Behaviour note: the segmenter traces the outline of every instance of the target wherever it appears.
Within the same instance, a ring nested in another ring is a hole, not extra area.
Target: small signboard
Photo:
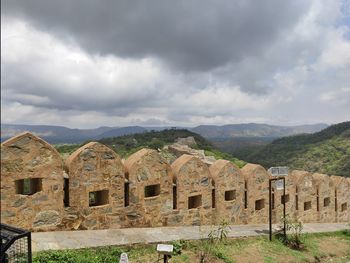
[[[288,167],[272,167],[268,169],[268,172],[273,176],[287,176],[288,174]]]
[[[157,247],[157,251],[159,254],[168,255],[172,255],[173,251],[173,245],[162,244],[158,244]]]
[[[129,261],[128,262],[128,257],[126,253],[122,253],[120,259],[119,263],[128,263]]]
[[[278,180],[275,182],[276,190],[283,190],[284,189],[283,180]]]

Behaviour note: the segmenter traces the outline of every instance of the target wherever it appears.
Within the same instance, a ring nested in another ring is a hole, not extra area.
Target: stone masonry
[[[245,207],[246,222],[255,223],[263,223],[268,222],[268,206],[269,180],[270,176],[267,172],[262,166],[254,164],[246,164],[242,169],[243,174],[245,182],[245,188],[247,192],[247,199],[243,202],[246,202]]]
[[[49,144],[35,136],[29,133],[23,133],[1,144],[1,221],[13,225],[20,227],[29,228],[37,231],[52,230],[56,229],[61,220],[63,211],[63,164],[59,153]]]
[[[332,176],[330,177],[333,182],[334,200],[335,211],[334,218],[331,222],[346,222],[346,220],[348,220],[350,205],[350,181],[346,180],[346,178],[338,176]]]
[[[312,175],[315,183],[316,193],[316,209],[318,213],[318,222],[333,222],[334,219],[335,209],[334,183],[333,180],[331,180],[330,176],[323,174],[316,173]]]
[[[125,169],[120,158],[114,151],[102,144],[95,142],[90,142],[75,151],[66,161],[66,166],[69,177],[69,203],[65,209],[66,215],[63,221],[67,226],[64,228],[85,229],[100,229],[112,227],[121,227],[120,212],[124,205],[124,191]]]
[[[125,209],[125,216],[124,221],[127,226],[160,226],[167,225],[167,220],[173,209],[173,198],[172,191],[173,179],[171,167],[163,157],[161,157],[157,151],[149,149],[143,149],[131,155],[126,161],[125,165],[127,173],[127,178],[129,186],[129,201]]]
[[[61,156],[51,145],[30,133],[23,133],[6,141],[1,144],[1,222],[36,231],[121,228],[134,227],[181,226],[219,224],[223,218],[231,224],[247,224],[268,223],[269,195],[268,187],[271,176],[261,165],[246,164],[241,170],[228,160],[219,160],[208,163],[195,156],[185,154],[178,157],[171,165],[155,150],[143,149],[130,156],[124,163],[115,151],[97,142],[92,142],[83,146],[70,155],[64,165]],[[286,214],[295,220],[299,220],[304,223],[315,222],[348,222],[350,218],[350,179],[338,176],[331,176],[300,171],[291,171],[286,178],[286,197],[273,183],[273,203],[272,218],[274,223],[279,223],[283,210],[283,202],[286,201]]]
[[[229,161],[225,160],[218,160],[210,166],[210,171],[212,178],[215,183],[215,207],[213,210],[213,220],[217,225],[223,220],[225,220],[231,224],[237,224],[245,222],[242,212],[244,209],[244,178],[240,169],[236,165]]]
[[[174,182],[176,185],[176,199],[177,201],[174,207],[176,211],[174,217],[171,218],[170,223],[178,225],[187,224],[191,225],[210,224],[212,221],[212,181],[208,166],[197,158],[191,155],[187,155],[185,154],[178,158],[171,166],[174,173]]]
[[[317,222],[318,218],[317,209],[315,183],[311,173],[304,171],[300,171],[296,170],[291,172],[290,177],[293,181],[296,188],[295,193],[295,203],[296,205],[294,213],[294,217],[306,223],[313,222]]]

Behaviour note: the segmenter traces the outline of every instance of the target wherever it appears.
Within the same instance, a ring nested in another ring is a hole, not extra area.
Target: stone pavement
[[[182,226],[180,227],[137,228],[114,229],[96,230],[66,231],[40,232],[36,232],[32,233],[32,247],[33,251],[68,249],[73,249],[94,247],[120,245],[124,245],[142,243],[154,243],[167,242],[180,239],[189,240],[195,240],[207,237],[209,232],[214,227],[210,226]],[[268,225],[232,225],[227,237],[244,237],[262,235],[268,235]],[[303,233],[326,232],[330,232],[348,228],[346,223],[311,223],[304,224]]]

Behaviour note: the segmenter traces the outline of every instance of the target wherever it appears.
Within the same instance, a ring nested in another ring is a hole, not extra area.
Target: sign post
[[[285,178],[288,174],[288,167],[271,167],[268,171],[273,178],[269,179],[269,239],[271,242],[272,238],[272,187],[272,182],[276,182],[276,189],[278,190],[282,190],[283,188],[283,220],[284,218],[283,225],[283,231],[285,239],[286,237],[286,207],[285,203],[286,203]]]

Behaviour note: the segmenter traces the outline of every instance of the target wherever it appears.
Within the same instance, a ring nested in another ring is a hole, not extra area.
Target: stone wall
[[[114,151],[102,144],[95,142],[91,142],[76,150],[66,161],[66,166],[69,177],[69,203],[66,204],[65,215],[63,222],[64,228],[85,229],[100,229],[121,226],[120,212],[124,205],[124,190],[125,170],[120,158]]]
[[[199,159],[191,155],[185,155],[180,156],[171,166],[174,174],[174,183],[176,186],[176,203],[174,206],[174,213],[168,222],[172,225],[184,225],[182,224],[191,225],[210,224],[212,221],[212,190],[213,188],[212,181],[208,166]]]
[[[296,188],[295,192],[296,204],[295,213],[295,217],[305,223],[312,222],[317,222],[319,217],[317,211],[317,204],[315,182],[313,177],[311,173],[304,171],[298,171],[296,170],[291,172],[290,177],[293,181]]]
[[[312,175],[315,183],[316,193],[316,210],[318,218],[317,219],[318,222],[334,222],[335,206],[335,201],[334,184],[333,180],[331,180],[330,176],[322,174],[316,173]]]
[[[262,166],[254,164],[247,164],[241,169],[243,174],[245,182],[245,189],[247,192],[247,198],[245,206],[245,211],[247,222],[252,223],[264,223],[268,222],[268,206],[269,180],[270,176],[267,172]]]
[[[172,195],[173,177],[171,167],[164,158],[159,155],[157,151],[149,149],[142,149],[129,157],[125,163],[127,174],[129,194],[129,200],[128,204],[125,208],[125,216],[124,220],[126,226],[160,226],[167,225],[168,218],[173,209],[173,193]]]
[[[223,219],[232,224],[246,224],[267,223],[269,203],[268,188],[270,175],[261,165],[249,164],[240,169],[227,160],[217,160],[213,164],[207,163],[195,156],[186,154],[181,156],[170,165],[156,150],[143,149],[130,156],[124,163],[115,151],[97,142],[88,143],[70,155],[64,166],[61,156],[51,145],[29,133],[25,133],[1,143],[1,218],[2,222],[36,231],[86,229],[101,229],[110,228],[218,224]],[[314,174],[303,171],[291,171],[286,178],[286,198],[273,182],[273,204],[272,217],[274,223],[279,223],[283,213],[283,200],[286,200],[286,214],[293,219],[305,222],[347,222],[350,218],[350,180],[343,177]]]
[[[1,222],[25,228],[29,228],[36,231],[45,230],[54,230],[61,221],[63,210],[63,164],[60,155],[51,145],[29,133],[23,133],[1,144]]]
[[[333,182],[334,199],[335,211],[333,222],[345,222],[349,220],[350,198],[350,181],[343,177],[337,176],[331,176],[331,179]]]
[[[247,220],[243,212],[244,210],[244,179],[243,175],[241,171],[236,165],[229,161],[225,160],[218,160],[210,166],[210,172],[213,180],[215,184],[215,207],[213,210],[213,222],[219,224],[222,220],[226,220],[231,224],[241,224],[247,222]]]

